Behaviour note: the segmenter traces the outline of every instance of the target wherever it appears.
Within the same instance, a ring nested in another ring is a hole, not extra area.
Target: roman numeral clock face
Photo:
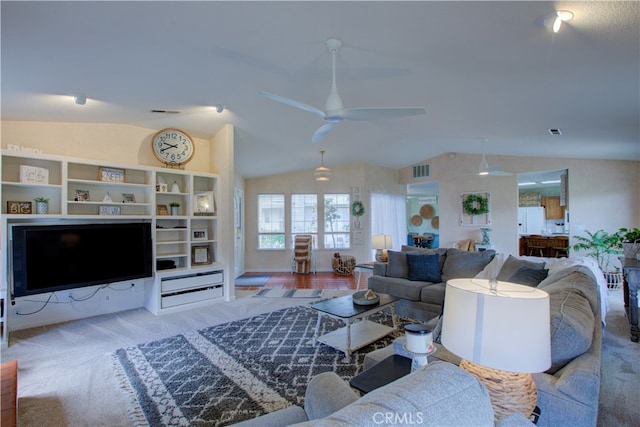
[[[194,154],[194,145],[192,139],[183,131],[173,128],[169,128],[158,131],[153,137],[152,144],[153,152],[158,159],[167,165],[172,166],[180,166],[191,160]]]

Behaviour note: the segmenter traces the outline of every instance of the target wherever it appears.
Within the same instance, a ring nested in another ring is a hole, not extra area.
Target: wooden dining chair
[[[548,240],[542,236],[536,235],[532,235],[527,238],[527,242],[528,254],[530,256],[536,256],[545,257],[546,255],[548,245]]]
[[[567,257],[569,256],[568,252],[569,248],[569,240],[568,236],[554,236],[550,242],[550,246],[556,258],[561,257]]]

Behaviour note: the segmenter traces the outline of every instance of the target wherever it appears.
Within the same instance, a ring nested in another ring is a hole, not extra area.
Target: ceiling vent
[[[430,165],[428,164],[422,164],[420,165],[414,165],[413,168],[413,178],[422,178],[429,177],[430,175]]]
[[[560,129],[554,128],[552,128],[548,130],[551,135],[562,135],[562,131]]]

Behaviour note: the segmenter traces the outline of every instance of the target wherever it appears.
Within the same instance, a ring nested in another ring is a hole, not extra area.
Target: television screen
[[[12,242],[13,296],[17,297],[74,288],[142,278],[152,276],[152,248],[151,227],[150,223],[110,223],[106,224],[39,225],[17,225],[12,227]]]

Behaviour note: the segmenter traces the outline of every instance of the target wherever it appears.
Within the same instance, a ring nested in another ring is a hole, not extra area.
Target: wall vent
[[[413,168],[413,178],[420,178],[429,177],[430,175],[430,165],[428,164],[422,164],[420,165],[414,165]]]
[[[552,128],[548,130],[551,135],[562,135],[562,131],[560,129],[554,128]]]
[[[179,114],[180,112],[181,111],[173,110],[156,109],[152,109],[151,112],[151,113],[170,114]]]

